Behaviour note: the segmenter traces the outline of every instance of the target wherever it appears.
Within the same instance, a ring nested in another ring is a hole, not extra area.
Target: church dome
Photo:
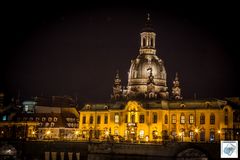
[[[129,76],[130,84],[132,79],[141,79],[147,81],[149,77],[149,68],[152,68],[152,73],[155,79],[158,80],[166,80],[166,72],[163,63],[164,62],[155,55],[148,55],[140,54],[134,61],[133,59],[130,69]]]
[[[134,98],[139,96],[140,95],[146,97],[167,99],[168,98],[168,94],[166,80],[166,72],[163,61],[159,58],[157,57],[156,53],[155,42],[156,38],[156,34],[153,29],[151,24],[149,15],[148,14],[147,22],[144,27],[142,32],[140,33],[141,39],[141,45],[139,50],[139,54],[136,59],[131,61],[131,64],[128,77],[127,96],[131,98],[134,97]]]

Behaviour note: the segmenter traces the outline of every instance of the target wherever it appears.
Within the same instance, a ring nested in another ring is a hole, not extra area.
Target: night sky
[[[170,92],[176,71],[179,75],[184,99],[192,99],[195,92],[198,98],[219,98],[235,96],[240,96],[240,84],[238,60],[237,55],[239,51],[238,43],[239,18],[237,6],[223,4],[218,7],[214,5],[195,4],[190,7],[186,5],[165,6],[161,5],[133,6],[127,7],[123,5],[115,6],[90,6],[62,4],[59,6],[43,4],[35,4],[30,7],[24,4],[6,6],[2,16],[2,21],[1,37],[2,41],[1,62],[0,90],[10,97],[16,95],[19,90],[22,97],[38,96],[65,95],[77,96],[81,102],[96,101],[105,101],[109,100],[116,71],[119,70],[123,84],[127,85],[127,76],[130,66],[130,61],[139,55],[140,39],[140,32],[145,22],[147,13],[151,13],[151,17],[157,36],[156,45],[158,57],[164,61],[167,74],[168,87]]]

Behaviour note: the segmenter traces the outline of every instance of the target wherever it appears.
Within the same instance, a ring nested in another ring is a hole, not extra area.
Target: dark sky
[[[7,5],[3,12],[1,21],[3,27],[1,31],[2,46],[1,57],[1,66],[0,89],[10,96],[16,95],[19,89],[22,96],[51,95],[67,95],[78,96],[80,101],[104,101],[109,99],[116,70],[119,70],[123,83],[127,84],[127,73],[129,69],[131,60],[137,57],[140,44],[140,31],[144,25],[146,18],[146,13],[150,13],[153,24],[157,34],[156,46],[158,56],[164,61],[167,74],[168,87],[171,89],[175,72],[179,73],[183,96],[188,99],[193,97],[194,92],[201,98],[218,98],[234,96],[240,96],[240,84],[238,60],[239,49],[238,44],[239,17],[236,5],[232,4],[223,4],[218,7],[214,5],[194,4],[190,7],[186,5],[164,6],[160,5],[135,6],[127,7],[123,5],[108,6],[63,4],[59,6],[43,4],[35,4],[28,6],[24,4],[18,5]]]

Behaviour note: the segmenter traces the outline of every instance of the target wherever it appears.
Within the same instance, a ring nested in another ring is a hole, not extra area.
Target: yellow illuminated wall
[[[218,108],[209,107],[205,108],[188,107],[182,106],[179,108],[153,108],[145,109],[138,101],[130,101],[126,104],[124,109],[113,109],[109,108],[105,109],[93,110],[90,106],[87,110],[86,108],[80,111],[80,120],[79,124],[81,136],[83,140],[95,139],[100,140],[107,140],[110,135],[122,137],[123,140],[136,141],[159,141],[166,140],[189,141],[211,141],[218,141],[220,138],[224,140],[222,128],[233,128],[233,112],[231,107],[226,105]],[[105,123],[105,116],[109,120]],[[228,124],[224,124],[226,120]]]

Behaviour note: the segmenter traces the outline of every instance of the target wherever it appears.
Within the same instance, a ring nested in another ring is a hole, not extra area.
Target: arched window
[[[145,120],[144,115],[140,115],[139,120],[140,123],[144,123],[144,118]]]
[[[119,123],[119,114],[115,114],[115,115],[114,119],[115,123]]]
[[[210,142],[213,142],[215,139],[215,131],[213,127],[211,130],[210,128]]]
[[[225,109],[224,112],[224,119],[225,125],[228,125],[228,109]]]
[[[201,112],[200,119],[200,124],[205,124],[205,115],[202,113]]]
[[[168,117],[169,116],[165,115],[164,120],[165,124],[168,124]]]
[[[52,117],[48,117],[48,121],[51,122],[52,121]]]
[[[135,114],[132,114],[131,117],[131,122],[134,123],[135,123]]]
[[[180,122],[181,124],[185,124],[185,115],[182,113],[180,117]]]
[[[200,131],[200,141],[205,141],[205,131],[206,130],[202,129]]]
[[[215,124],[215,115],[212,113],[211,112],[210,119],[210,124]]]
[[[55,123],[53,122],[51,122],[50,126],[53,127],[54,127]]]
[[[194,139],[194,132],[193,131],[189,131],[189,136],[192,142]]]
[[[189,117],[189,123],[192,124],[194,123],[194,116],[191,114]]]
[[[57,117],[54,117],[53,121],[56,122],[57,122]]]
[[[139,135],[139,136],[141,139],[144,138],[144,130],[140,130]]]
[[[176,124],[176,115],[174,113],[172,116],[172,124]]]
[[[143,47],[147,46],[146,45],[146,38],[143,38]]]
[[[157,123],[157,113],[155,111],[153,114],[153,123]]]

